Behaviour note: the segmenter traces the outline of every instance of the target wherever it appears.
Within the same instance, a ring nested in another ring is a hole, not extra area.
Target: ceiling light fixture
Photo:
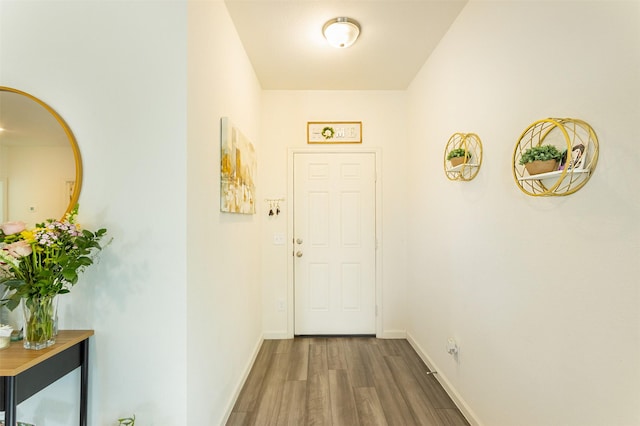
[[[351,46],[357,39],[360,33],[360,26],[355,20],[345,17],[338,17],[327,22],[323,27],[323,34],[331,46],[338,48],[345,48]]]

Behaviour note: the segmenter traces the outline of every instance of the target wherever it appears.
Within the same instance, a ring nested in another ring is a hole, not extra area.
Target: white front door
[[[376,244],[376,183],[376,164],[375,153],[294,153],[294,245],[295,335],[342,334],[375,334],[376,316],[375,278]]]

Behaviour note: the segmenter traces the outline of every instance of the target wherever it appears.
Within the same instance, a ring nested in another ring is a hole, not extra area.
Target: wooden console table
[[[80,426],[86,426],[87,422],[89,338],[94,334],[94,330],[60,330],[56,338],[56,343],[50,347],[39,350],[32,350],[24,349],[22,341],[14,342],[7,348],[0,351],[0,411],[5,411],[5,426],[15,426],[17,422],[16,416],[17,405],[52,383],[79,367],[81,368],[80,399]]]

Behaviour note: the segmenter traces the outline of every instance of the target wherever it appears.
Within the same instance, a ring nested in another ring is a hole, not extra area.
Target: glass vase
[[[13,331],[11,335],[11,341],[15,341],[22,340],[23,327],[22,322],[23,316],[20,309],[16,309],[12,312],[7,306],[3,305],[0,308],[0,324],[8,325],[12,327]],[[5,287],[4,285],[0,284],[0,299],[7,299],[11,296],[12,290]]]
[[[21,303],[24,317],[24,327],[23,344],[24,348],[37,350],[45,348],[54,344],[57,333],[57,295],[52,296],[37,296],[29,298],[23,298]]]

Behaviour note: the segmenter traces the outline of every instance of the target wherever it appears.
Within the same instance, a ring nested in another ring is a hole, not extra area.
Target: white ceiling
[[[367,0],[345,1],[305,0],[225,0],[226,5],[263,89],[268,90],[405,90],[433,50],[437,45],[468,0]],[[336,17],[348,17],[360,22],[361,35],[354,45],[345,49],[332,48],[326,42],[321,31],[325,22]]]

